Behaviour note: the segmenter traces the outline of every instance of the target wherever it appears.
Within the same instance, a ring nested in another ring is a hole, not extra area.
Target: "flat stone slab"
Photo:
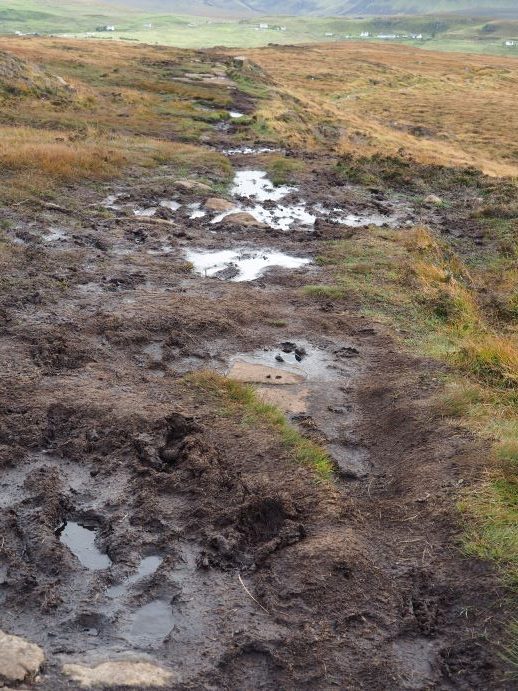
[[[253,383],[275,385],[290,385],[299,384],[305,381],[305,376],[288,370],[238,360],[233,363],[228,372],[227,376],[243,383]]]
[[[77,664],[64,664],[62,672],[70,677],[83,688],[99,687],[104,688],[124,686],[128,687],[145,688],[149,687],[162,688],[171,684],[174,680],[172,671],[148,662],[120,661],[106,661],[94,667]]]
[[[33,677],[37,674],[44,661],[45,657],[43,650],[39,646],[28,641],[21,637],[10,635],[0,630],[0,679],[8,681],[23,681],[28,678]]]
[[[209,210],[219,212],[225,212],[231,210],[236,209],[236,203],[222,198],[212,197],[205,200],[204,207]]]
[[[175,186],[186,190],[190,190],[204,192],[211,191],[211,187],[208,185],[199,181],[186,179],[181,179],[174,182]]]
[[[241,211],[237,211],[229,214],[224,217],[221,221],[221,223],[227,224],[247,226],[251,226],[261,228],[266,228],[269,226],[256,218],[250,213]]]

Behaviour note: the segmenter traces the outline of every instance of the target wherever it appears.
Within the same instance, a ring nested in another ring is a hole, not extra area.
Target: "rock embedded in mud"
[[[232,210],[236,208],[236,204],[228,200],[221,198],[212,197],[207,199],[204,203],[204,207],[209,210],[219,212],[224,212]]]
[[[151,687],[162,688],[174,681],[172,671],[148,662],[122,661],[107,661],[93,667],[77,664],[64,664],[63,673],[70,677],[83,688],[99,687],[104,688],[126,686],[124,687],[147,688]]]
[[[43,650],[37,645],[33,644],[21,637],[10,635],[0,630],[0,680],[4,680],[12,682],[23,681],[36,675],[44,661],[45,658]]]
[[[198,191],[202,192],[211,190],[210,186],[204,183],[194,180],[183,179],[175,181],[174,185],[179,188],[192,191]]]
[[[424,203],[426,204],[433,205],[440,205],[444,202],[443,201],[440,197],[434,194],[430,194],[424,199]]]
[[[245,226],[261,228],[269,228],[266,224],[254,217],[251,213],[245,212],[238,212],[231,213],[224,217],[221,221],[223,223],[228,224]]]

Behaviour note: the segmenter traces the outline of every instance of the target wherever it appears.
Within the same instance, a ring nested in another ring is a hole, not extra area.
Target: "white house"
[[[366,38],[370,37],[370,33],[368,32],[361,32],[360,37],[362,38]]]
[[[505,43],[506,46],[511,47],[516,46],[518,45],[518,41],[512,40],[507,40]]]
[[[259,25],[259,29],[268,29],[269,27],[270,26],[266,23],[260,23]]]

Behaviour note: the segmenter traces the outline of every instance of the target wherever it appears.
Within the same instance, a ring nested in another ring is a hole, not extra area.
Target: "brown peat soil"
[[[0,419],[1,629],[41,646],[45,659],[17,650],[18,673],[0,660],[0,677],[10,686],[51,690],[86,688],[251,689],[511,689],[513,652],[510,634],[516,578],[516,309],[516,189],[512,179],[494,177],[513,171],[508,134],[499,124],[489,131],[495,107],[478,110],[485,143],[472,147],[469,115],[445,123],[456,139],[436,147],[416,132],[386,146],[377,133],[379,94],[369,87],[370,107],[352,112],[364,124],[355,155],[317,117],[323,86],[289,82],[298,69],[320,70],[329,56],[272,47],[243,58],[217,52],[37,39],[4,41],[0,55],[1,200],[0,285],[1,415]],[[485,72],[478,57],[442,56],[441,70],[470,74],[472,93],[487,87],[510,99],[517,74],[505,60],[491,59]],[[366,46],[361,81],[369,70],[393,70],[398,51]],[[429,128],[439,117],[428,92],[410,117]],[[422,77],[439,58],[418,51]],[[435,84],[437,98],[451,98]]]

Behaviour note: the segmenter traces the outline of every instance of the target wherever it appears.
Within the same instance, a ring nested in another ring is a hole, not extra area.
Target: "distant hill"
[[[208,16],[227,15],[286,15],[295,16],[304,15],[327,16],[386,16],[402,14],[431,14],[456,13],[477,16],[518,18],[518,0],[284,0],[280,2],[276,0],[103,0],[107,4],[144,10],[148,12],[163,12],[197,14]]]

